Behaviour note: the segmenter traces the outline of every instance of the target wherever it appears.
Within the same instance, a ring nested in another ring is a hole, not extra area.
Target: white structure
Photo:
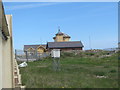
[[[53,49],[51,52],[51,56],[55,58],[60,58],[60,49]]]
[[[21,75],[19,74],[19,70],[18,65],[15,59],[13,49],[13,44],[12,29],[12,16],[10,15],[6,15],[4,14],[4,10],[1,0],[0,1],[0,90],[3,88],[10,88],[21,87]]]

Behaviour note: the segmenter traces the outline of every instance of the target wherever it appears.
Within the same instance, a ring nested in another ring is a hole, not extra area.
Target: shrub
[[[91,56],[95,55],[95,53],[88,52],[85,54]]]
[[[106,74],[102,71],[97,71],[93,73],[97,76],[104,76]]]
[[[105,66],[104,67],[104,68],[108,68],[111,67],[107,65]]]
[[[61,57],[74,57],[76,55],[74,53],[68,52],[62,52],[61,55]]]
[[[99,57],[98,53],[96,56],[95,54],[95,57]]]
[[[112,73],[118,72],[115,70],[110,70],[111,74]]]

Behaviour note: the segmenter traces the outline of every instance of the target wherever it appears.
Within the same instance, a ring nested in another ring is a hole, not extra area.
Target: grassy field
[[[118,86],[118,59],[117,54],[112,54],[111,56],[107,57],[101,57],[103,54],[103,56],[107,54],[108,53],[104,52],[102,53],[82,53],[78,54],[70,53],[62,53],[60,63],[61,70],[59,71],[54,71],[52,67],[52,58],[49,57],[44,59],[40,61],[29,62],[27,67],[23,68],[20,68],[20,71],[22,75],[22,84],[26,86],[28,88],[117,88]],[[20,63],[19,61],[18,63]]]

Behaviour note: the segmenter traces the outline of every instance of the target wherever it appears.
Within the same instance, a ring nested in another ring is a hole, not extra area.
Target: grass
[[[22,84],[26,86],[28,88],[117,88],[118,86],[118,61],[117,54],[113,54],[112,56],[108,57],[99,58],[99,54],[98,53],[92,54],[84,53],[80,54],[68,53],[62,53],[60,61],[60,65],[61,69],[60,71],[54,71],[52,67],[52,58],[49,57],[47,58],[42,59],[44,60],[32,62],[28,62],[28,66],[24,68],[20,68],[20,72],[22,75]],[[97,76],[106,76],[106,78],[97,78]],[[100,55],[102,55],[101,53]],[[97,58],[96,56],[97,54]]]

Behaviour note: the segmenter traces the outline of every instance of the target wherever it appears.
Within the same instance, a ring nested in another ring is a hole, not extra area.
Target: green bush
[[[61,57],[74,57],[76,55],[74,53],[70,52],[62,52],[61,55]]]
[[[95,55],[95,53],[88,52],[85,54],[91,56]]]
[[[97,55],[96,53],[95,57],[99,57],[98,53]]]
[[[110,70],[111,73],[116,73],[118,71],[114,70]]]
[[[104,68],[108,68],[111,67],[107,65],[105,66],[104,67]]]
[[[104,76],[105,74],[105,72],[101,71],[97,71],[93,73],[97,76]]]

